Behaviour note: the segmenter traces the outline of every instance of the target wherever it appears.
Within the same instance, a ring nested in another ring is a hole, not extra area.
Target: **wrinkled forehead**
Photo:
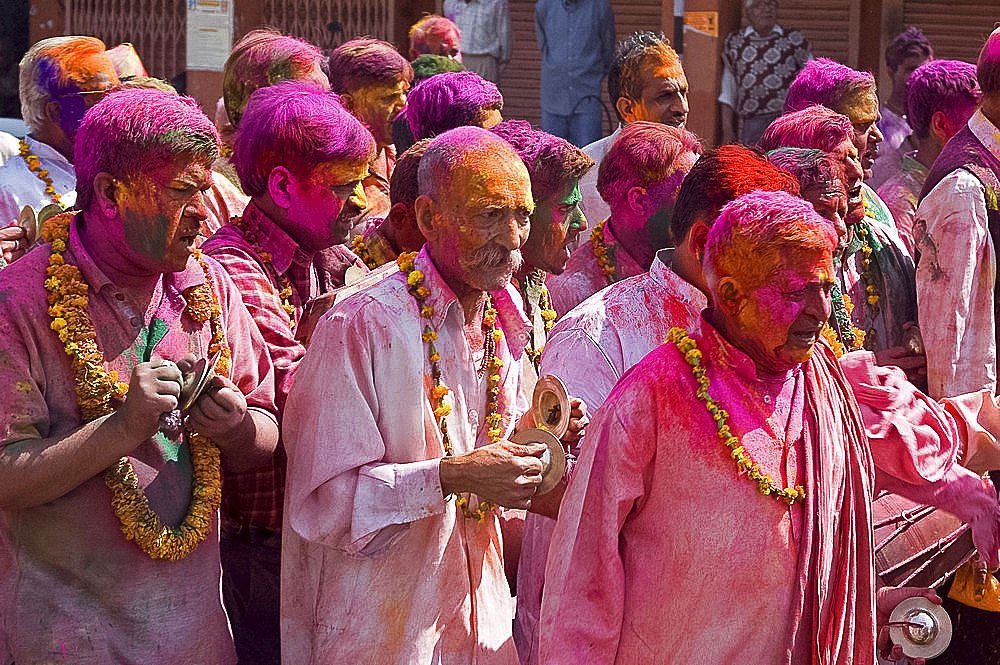
[[[853,124],[866,124],[875,122],[878,118],[878,101],[877,96],[873,90],[860,90],[853,97],[849,98],[841,112],[849,118]]]
[[[495,206],[531,207],[531,189],[528,171],[517,156],[502,150],[496,150],[497,146],[488,146],[470,150],[459,156],[451,167],[448,182],[448,197],[453,202],[479,207]]]
[[[685,74],[680,62],[676,61],[656,59],[649,59],[641,69],[641,81],[644,87],[654,83],[667,83],[679,88],[688,88],[688,83]]]

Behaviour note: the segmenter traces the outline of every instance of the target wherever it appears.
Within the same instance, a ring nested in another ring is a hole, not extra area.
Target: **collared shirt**
[[[906,153],[903,157],[900,170],[879,187],[877,193],[891,213],[900,237],[911,256],[915,256],[915,241],[913,235],[913,228],[919,196],[928,174],[928,169],[916,159],[917,150]]]
[[[302,315],[304,304],[325,291],[343,284],[332,284],[314,268],[314,256],[307,253],[252,202],[244,212],[242,223],[226,225],[204,244],[204,251],[222,264],[243,295],[243,301],[263,335],[275,371],[276,399],[280,414],[283,410],[295,371],[305,352],[304,347],[295,337],[291,322],[298,323]],[[246,526],[264,527],[275,531],[281,531],[285,475],[285,450],[280,442],[271,461],[252,471],[237,473],[225,472],[223,518],[229,527]],[[293,308],[292,315],[285,311],[280,295],[285,278],[293,291],[288,301]],[[257,248],[248,242],[243,229],[244,225],[252,229],[257,239]],[[258,249],[271,255],[270,265],[261,258]]]
[[[616,283],[590,297],[561,319],[551,331],[542,358],[540,374],[558,376],[570,395],[583,399],[591,415],[599,408],[620,378],[648,353],[663,343],[670,328],[677,325],[689,331],[700,325],[700,313],[707,305],[707,299],[702,292],[675,274],[670,267],[674,249],[665,249],[658,252],[649,272]],[[529,512],[525,521],[518,567],[517,606],[513,633],[524,665],[536,665],[538,661],[538,631],[546,559],[555,520]]]
[[[920,202],[917,209],[914,235],[921,258],[917,268],[917,295],[921,330],[927,352],[928,393],[936,399],[986,389],[996,391],[996,351],[993,300],[996,269],[995,250],[988,228],[984,185],[966,169],[957,169],[945,177]],[[968,126],[978,140],[994,155],[1000,156],[1000,131],[978,110],[969,120]]]
[[[535,5],[535,25],[537,42],[542,56],[540,91],[541,109],[546,112],[561,115],[572,115],[580,101],[588,97],[601,98],[601,83],[613,62],[615,39],[614,14],[607,0],[539,0]]]
[[[49,662],[66,652],[79,662],[208,663],[235,663],[236,657],[221,600],[217,517],[213,517],[209,537],[183,559],[171,562],[152,559],[123,535],[102,475],[98,474],[53,501],[34,507],[4,511],[14,558],[13,595],[2,612],[9,622],[11,644],[16,662]],[[57,335],[50,329],[44,280],[51,250],[43,244],[0,272],[0,353],[5,359],[0,370],[0,436],[5,447],[21,440],[64,436],[83,426],[70,361]],[[184,271],[163,275],[153,296],[151,321],[131,306],[117,285],[111,282],[83,247],[74,221],[64,256],[67,263],[77,265],[88,287],[88,312],[106,356],[104,366],[126,381],[136,363],[153,358],[177,359],[188,352],[205,358],[211,337],[210,326],[187,319],[183,291],[204,281],[204,271],[192,257]],[[231,377],[252,407],[274,414],[273,372],[260,335],[231,280],[214,260],[206,258],[222,312],[221,320],[232,354]],[[187,445],[159,433],[134,449],[128,456],[153,509],[166,524],[177,524],[184,518],[191,496],[191,469]]]
[[[595,161],[595,165],[580,179],[579,186],[581,194],[580,208],[591,228],[601,221],[607,219],[611,213],[610,208],[598,192],[597,187],[597,179],[601,163],[624,126],[620,123],[613,133],[582,148],[583,152]],[[579,234],[577,243],[586,242],[587,234]]]
[[[561,275],[551,275],[545,280],[549,290],[552,306],[559,316],[563,316],[590,296],[608,286],[611,282],[604,273],[596,256],[588,233],[587,237],[571,255],[564,271]],[[615,238],[610,225],[613,220],[608,220],[603,229],[604,245],[614,247],[607,252],[608,260],[615,268],[614,277],[616,281],[644,273],[648,268],[639,265]]]
[[[512,36],[508,0],[443,0],[443,14],[457,25],[461,33],[461,53],[494,56],[502,65],[510,61],[512,52]]]
[[[46,206],[53,203],[51,196],[45,193],[46,184],[38,177],[37,173],[29,170],[26,160],[17,153],[0,167],[0,226],[4,226],[17,219],[23,206],[32,206],[36,213]],[[31,154],[39,158],[40,169],[48,171],[55,191],[60,197],[60,206],[71,207],[76,203],[76,177],[73,165],[59,152],[49,145],[28,136],[26,140]]]
[[[286,405],[283,433],[289,456],[286,513],[282,560],[282,650],[287,662],[363,662],[378,654],[380,663],[417,664],[446,663],[518,663],[511,636],[512,605],[502,561],[502,541],[496,516],[491,513],[482,524],[462,517],[451,497],[442,496],[438,465],[446,453],[428,396],[433,380],[427,345],[421,338],[427,325],[435,332],[441,380],[450,389],[444,399],[451,410],[445,421],[455,456],[489,443],[486,424],[487,378],[477,376],[477,362],[464,336],[464,310],[435,268],[424,247],[414,264],[422,272],[433,314],[424,320],[401,272],[337,304],[319,323]],[[504,340],[495,350],[503,365],[500,373],[499,408],[504,436],[509,436],[515,423],[520,357],[527,342],[527,324],[514,286],[492,294]]]

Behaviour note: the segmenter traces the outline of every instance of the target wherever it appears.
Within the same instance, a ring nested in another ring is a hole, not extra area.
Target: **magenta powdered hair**
[[[977,80],[976,66],[962,61],[954,60],[933,60],[918,67],[908,78],[906,103],[907,121],[918,137],[923,138],[929,136],[931,119],[935,112],[941,111],[953,121],[959,120],[955,114],[967,110],[970,105],[977,104],[982,100],[982,92]]]
[[[536,204],[560,192],[567,180],[580,180],[596,163],[579,148],[563,138],[533,128],[526,120],[507,120],[496,125],[490,130],[512,145],[528,170],[531,181],[533,198]]]
[[[85,211],[93,201],[93,181],[97,174],[105,172],[120,180],[127,180],[133,175],[158,168],[182,156],[209,166],[219,155],[220,139],[214,123],[203,113],[194,99],[153,88],[121,89],[108,94],[85,114],[74,140],[74,162],[77,179],[78,207]]]
[[[332,90],[339,94],[353,93],[359,89],[374,84],[392,84],[402,77],[408,82],[413,80],[413,69],[409,62],[389,43],[369,37],[351,39],[337,47],[330,55],[328,65],[329,77]]]
[[[853,125],[848,117],[835,112],[824,106],[809,106],[801,110],[786,114],[775,119],[767,128],[758,143],[758,147],[767,152],[783,147],[812,148],[832,152],[846,140],[853,141]]]
[[[375,157],[375,142],[369,131],[345,109],[336,95],[307,83],[289,81],[258,89],[250,96],[235,138],[233,162],[244,189],[251,196],[263,195],[267,190],[268,177],[275,167],[284,166],[301,178],[306,178],[318,164],[336,161],[364,163]]]
[[[612,210],[622,203],[629,189],[636,186],[646,188],[664,181],[676,171],[674,164],[678,157],[687,151],[701,155],[702,147],[698,137],[689,131],[655,122],[640,121],[629,124],[620,133],[599,167],[597,189]]]
[[[227,114],[234,127],[238,127],[245,106],[250,95],[257,89],[283,81],[300,79],[321,67],[323,60],[323,53],[319,48],[305,41],[269,29],[253,30],[235,44],[225,64],[223,86],[224,98]]]
[[[756,190],[741,196],[725,205],[709,231],[706,243],[703,264],[710,287],[714,291],[720,277],[725,275],[738,276],[744,285],[761,285],[775,265],[774,261],[783,247],[810,252],[832,252],[838,245],[838,234],[832,222],[820,216],[808,201],[783,191],[766,191]]]
[[[485,110],[503,108],[503,98],[496,85],[471,71],[441,73],[422,81],[409,93],[404,113],[415,139],[432,137],[453,128],[481,123],[481,116]]]
[[[980,52],[977,64],[977,76],[983,95],[993,95],[1000,94],[1000,28],[997,28],[990,34]]]
[[[876,92],[875,79],[871,73],[858,71],[828,58],[818,58],[806,63],[790,86],[784,106],[784,113],[791,113],[815,104],[822,105],[838,111],[843,110],[855,100],[859,92],[865,91]]]

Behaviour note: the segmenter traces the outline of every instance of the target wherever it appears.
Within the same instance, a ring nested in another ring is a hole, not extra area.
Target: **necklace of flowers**
[[[553,326],[557,315],[554,309],[552,309],[549,293],[543,281],[539,295],[538,304],[539,311],[543,324],[543,332],[546,339]],[[528,358],[533,364],[537,372],[539,368],[539,363],[540,357],[544,348],[544,341],[537,349],[530,345],[526,349],[526,354]]]
[[[831,294],[834,324],[835,328],[826,323],[821,331],[821,335],[826,339],[838,358],[845,353],[863,348],[866,333],[854,326],[851,317],[854,306],[849,296],[842,293],[838,287],[834,286]]]
[[[614,256],[615,248],[613,243],[608,243],[604,238],[604,232],[605,226],[608,220],[606,218],[594,228],[591,234],[590,239],[594,254],[597,260],[602,272],[610,284],[616,282],[615,275],[616,268]]]
[[[150,558],[176,560],[186,557],[208,535],[212,519],[221,504],[220,451],[207,437],[191,432],[188,438],[193,473],[191,502],[183,522],[175,527],[164,525],[158,515],[151,509],[128,457],[123,457],[105,471],[104,479],[112,494],[112,506],[121,523],[126,539],[134,540]],[[114,412],[113,400],[122,401],[127,393],[129,384],[118,381],[117,372],[105,370],[103,356],[96,341],[96,331],[86,311],[88,286],[76,266],[65,263],[63,255],[68,239],[69,225],[75,213],[68,213],[54,218],[43,230],[43,240],[52,244],[45,286],[49,294],[50,327],[56,331],[72,363],[77,396],[84,420],[88,421]],[[210,322],[212,336],[208,356],[221,352],[215,370],[219,375],[228,375],[230,352],[219,318],[221,311],[213,287],[208,266],[197,249],[194,254],[205,274],[206,282],[184,291],[187,315],[199,323]]]
[[[447,456],[454,455],[445,418],[451,411],[451,406],[445,403],[444,398],[450,391],[442,381],[440,368],[438,364],[441,358],[434,345],[438,334],[425,322],[422,340],[427,346],[433,384],[429,392],[430,405],[442,435],[442,443]],[[499,382],[503,361],[494,354],[488,361],[486,420],[488,437],[492,443],[500,442],[502,435],[502,420],[499,411]],[[417,252],[402,253],[397,259],[398,268],[407,275],[407,288],[420,307],[421,318],[428,320],[433,316],[433,309],[426,301],[431,292],[423,285],[424,277],[422,271],[414,269],[414,262]],[[498,508],[494,503],[481,501],[475,510],[470,510],[468,498],[459,494],[454,501],[465,517],[481,523],[489,513]],[[497,312],[488,294],[482,324],[489,329],[488,333],[494,344],[499,344],[503,338],[502,330],[497,326]]]
[[[45,185],[44,193],[49,195],[53,203],[61,206],[61,197],[55,190],[53,181],[48,170],[41,168],[39,158],[35,155],[31,153],[30,148],[25,139],[19,140],[19,152],[21,156],[25,161],[30,171],[34,173]]]
[[[704,402],[707,410],[716,422],[717,434],[731,454],[740,473],[746,472],[748,479],[756,483],[758,492],[766,496],[772,496],[788,506],[805,499],[805,491],[802,485],[786,488],[781,488],[775,484],[769,474],[763,473],[760,467],[742,447],[738,438],[732,434],[727,422],[729,414],[709,395],[709,380],[705,370],[701,363],[702,354],[695,342],[683,328],[674,327],[668,332],[667,341],[676,345],[691,368],[699,387],[696,392],[697,398]]]
[[[253,228],[240,217],[233,217],[230,222],[240,228],[246,240],[268,269],[275,275],[280,287],[278,294],[281,306],[288,316],[290,329],[294,329],[296,324],[294,316],[295,308],[290,301],[292,294],[292,287],[286,275],[277,273],[272,261],[272,255],[261,248],[258,241],[257,229]]]
[[[362,236],[359,235],[352,238],[352,244],[354,251],[357,255],[365,264],[369,269],[374,270],[380,267],[381,264],[378,264],[372,256],[365,243]]]

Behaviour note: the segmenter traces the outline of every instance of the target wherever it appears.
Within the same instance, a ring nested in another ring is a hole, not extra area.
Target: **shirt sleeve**
[[[562,382],[571,396],[581,398],[587,405],[588,413],[592,414],[602,405],[621,376],[609,354],[585,331],[579,328],[571,328],[566,330],[558,331],[547,340],[541,357],[540,374],[551,374],[557,376]],[[622,364],[619,353],[618,366]]]
[[[293,529],[305,539],[335,547],[355,556],[374,554],[392,545],[412,522],[446,510],[438,472],[440,457],[435,453],[413,454],[415,449],[423,449],[424,430],[399,424],[400,420],[412,423],[414,418],[395,418],[382,411],[406,412],[410,405],[405,396],[423,384],[422,366],[410,369],[391,348],[394,343],[387,324],[378,324],[374,307],[350,307],[358,300],[347,300],[320,321],[308,352],[298,371],[286,406],[282,431],[288,456],[287,518]],[[393,357],[397,363],[393,385],[376,385],[375,373],[386,374]]]
[[[994,249],[989,236],[983,186],[974,176],[960,169],[946,176],[921,202],[918,208],[915,237],[921,258],[916,271],[917,301],[920,327],[927,351],[928,391],[935,399],[977,391],[983,388],[996,389],[993,299]]]
[[[719,102],[735,108],[735,77],[728,63],[724,61],[720,89],[720,93],[717,99]]]

